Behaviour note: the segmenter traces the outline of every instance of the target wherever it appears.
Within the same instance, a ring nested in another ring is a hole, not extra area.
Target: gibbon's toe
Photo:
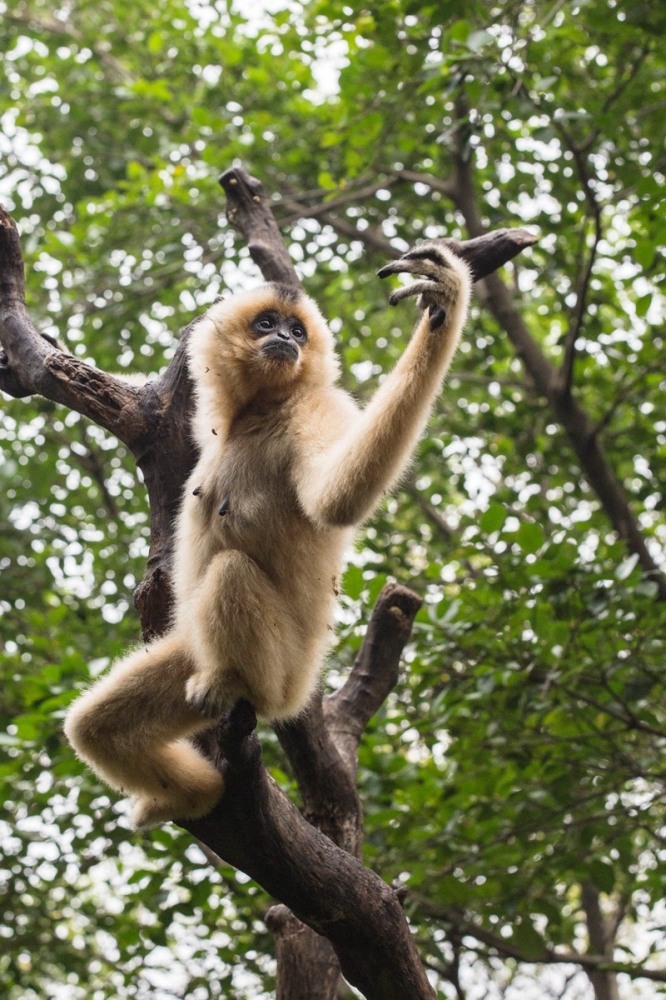
[[[431,304],[429,307],[429,321],[431,330],[435,331],[444,324],[447,316],[447,310],[442,306]]]
[[[201,788],[191,793],[184,793],[175,799],[165,800],[148,794],[132,798],[131,824],[137,831],[147,830],[166,822],[201,818],[209,813],[220,799],[224,791],[223,779],[220,774],[216,787],[209,788],[204,792]]]

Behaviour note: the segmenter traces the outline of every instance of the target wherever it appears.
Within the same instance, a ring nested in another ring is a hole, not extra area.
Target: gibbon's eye
[[[289,321],[290,333],[295,340],[300,343],[304,343],[307,339],[307,331],[303,324],[300,321],[294,320]]]
[[[251,323],[251,328],[255,334],[261,337],[272,333],[276,328],[279,322],[279,317],[277,313],[272,311],[267,311],[257,315]]]

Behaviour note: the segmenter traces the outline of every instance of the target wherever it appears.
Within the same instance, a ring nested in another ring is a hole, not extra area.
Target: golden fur
[[[364,521],[406,466],[457,345],[467,311],[470,281],[466,265],[447,252],[439,277],[425,301],[446,305],[447,319],[434,331],[425,311],[402,358],[363,412],[335,383],[338,367],[330,332],[313,300],[292,289],[269,285],[215,304],[191,331],[187,357],[198,397],[193,427],[200,458],[186,486],[176,528],[174,563],[175,610],[172,628],[165,637],[130,653],[72,706],[64,729],[76,751],[107,783],[133,797],[135,826],[146,827],[173,818],[206,815],[224,791],[222,776],[188,739],[242,696],[266,719],[289,718],[303,709],[316,686],[330,631],[342,558],[356,525]],[[309,336],[292,364],[264,356],[250,328],[254,318],[268,308],[285,317],[297,317]]]

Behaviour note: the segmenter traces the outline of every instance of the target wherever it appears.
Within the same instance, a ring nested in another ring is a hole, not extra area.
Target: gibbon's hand
[[[435,330],[441,327],[445,321],[448,310],[457,297],[460,287],[460,280],[452,264],[454,256],[450,250],[437,241],[428,241],[411,250],[396,260],[382,267],[377,273],[381,279],[392,274],[408,272],[424,276],[427,280],[415,282],[392,292],[388,300],[393,307],[404,299],[413,296],[419,296],[418,307],[423,310],[428,309],[431,329]]]
[[[220,717],[224,711],[230,709],[236,700],[215,677],[206,672],[196,671],[188,680],[186,684],[186,701],[189,706],[206,718],[214,719]]]

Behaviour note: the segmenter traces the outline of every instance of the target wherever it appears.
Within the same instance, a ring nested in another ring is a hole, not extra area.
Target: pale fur
[[[313,301],[269,285],[215,304],[191,331],[187,358],[198,396],[193,428],[200,458],[186,486],[176,528],[174,563],[175,614],[168,635],[130,653],[72,707],[64,729],[77,754],[111,786],[127,792],[134,801],[133,821],[141,828],[172,818],[196,817],[207,814],[224,791],[222,776],[187,738],[212,723],[187,703],[208,694],[222,711],[244,697],[268,720],[292,718],[305,707],[316,685],[331,629],[341,563],[355,526],[364,521],[402,472],[421,433],[460,336],[468,307],[470,278],[465,264],[446,252],[445,282],[428,295],[448,308],[445,323],[434,332],[424,313],[402,358],[363,412],[335,383],[338,369],[331,333]],[[251,320],[267,307],[300,319],[309,335],[295,364],[267,360],[248,331]],[[217,511],[227,496],[230,510],[222,517]]]

